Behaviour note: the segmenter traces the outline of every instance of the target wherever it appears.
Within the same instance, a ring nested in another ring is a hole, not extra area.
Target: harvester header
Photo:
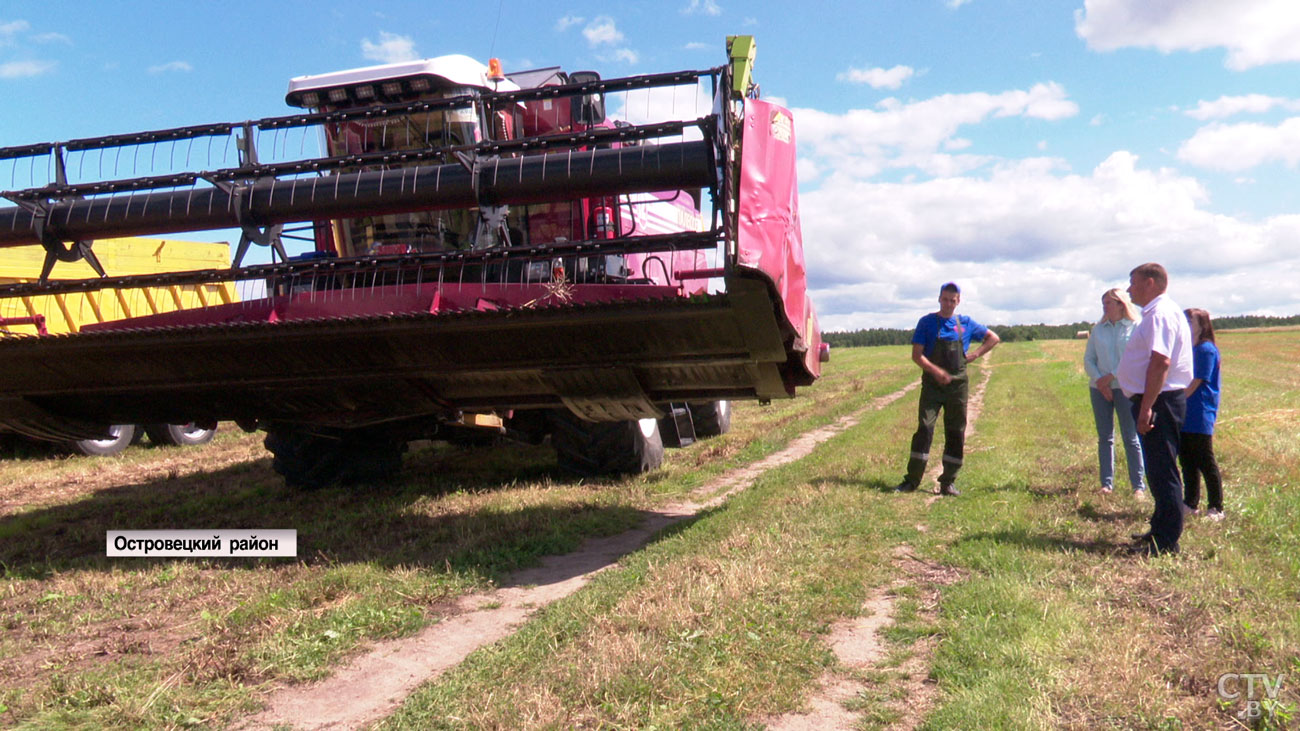
[[[294,78],[285,99],[306,113],[0,149],[0,160],[51,176],[2,195],[16,205],[0,209],[0,247],[38,245],[46,251],[40,282],[0,287],[0,299],[77,292],[87,301],[140,286],[222,285],[239,292],[231,302],[97,324],[70,335],[0,339],[0,428],[70,437],[103,430],[103,424],[231,420],[266,431],[279,468],[293,483],[323,483],[389,471],[408,439],[461,434],[466,425],[492,424],[504,435],[553,440],[564,465],[587,473],[647,469],[657,465],[648,424],[675,419],[673,441],[689,442],[681,413],[706,412],[707,433],[728,400],[786,398],[819,375],[820,337],[806,287],[797,203],[793,117],[781,107],[754,98],[752,38],[732,37],[727,64],[715,68],[612,79],[554,68],[508,73],[460,55]],[[94,260],[95,239],[228,228],[241,231],[232,268],[172,273],[64,281],[49,278],[58,261]],[[271,248],[271,263],[245,267],[244,257],[254,244]],[[290,258],[284,240],[307,242],[311,251]]]

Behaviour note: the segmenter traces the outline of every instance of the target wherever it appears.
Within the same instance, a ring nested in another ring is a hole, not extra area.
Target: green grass
[[[991,355],[992,372],[960,482],[964,496],[927,503],[928,495],[887,492],[901,475],[916,408],[915,391],[823,443],[808,457],[768,472],[722,507],[675,525],[574,594],[544,608],[513,634],[417,690],[380,728],[659,727],[747,728],[805,705],[823,672],[839,672],[864,684],[850,704],[864,728],[889,728],[914,712],[926,728],[1228,728],[1241,704],[1219,705],[1214,686],[1221,673],[1286,673],[1278,724],[1298,705],[1300,627],[1300,379],[1276,354],[1299,351],[1300,333],[1223,333],[1225,402],[1216,447],[1225,476],[1226,522],[1190,522],[1178,558],[1133,560],[1117,551],[1150,510],[1129,495],[1097,493],[1095,442],[1078,341],[1007,343]],[[139,469],[58,466],[52,480],[104,469],[92,491],[58,492],[0,514],[0,721],[20,727],[116,727],[221,726],[257,709],[270,685],[319,678],[374,639],[406,636],[448,614],[450,602],[546,555],[571,551],[585,537],[620,532],[641,520],[639,511],[681,498],[723,472],[778,450],[799,434],[834,421],[917,378],[904,348],[838,349],[824,379],[796,400],[737,407],[733,433],[670,453],[664,470],[634,479],[588,483],[562,477],[545,449],[421,447],[409,455],[402,483],[385,491],[296,493],[280,486],[248,437],[232,437],[227,447],[244,456],[216,469],[172,474],[142,455]],[[267,515],[300,532],[298,561],[109,561],[101,555],[105,527],[263,527]],[[885,659],[869,670],[845,671],[827,648],[825,632],[886,586],[895,597]]]

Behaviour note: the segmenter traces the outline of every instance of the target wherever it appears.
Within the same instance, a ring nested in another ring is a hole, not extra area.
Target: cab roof
[[[433,58],[380,65],[321,74],[300,76],[290,79],[286,100],[289,105],[299,107],[316,105],[303,103],[303,95],[309,92],[321,92],[338,88],[353,88],[364,85],[395,81],[408,82],[417,79],[428,79],[434,87],[459,86],[499,91],[513,91],[521,88],[509,79],[494,83],[487,78],[488,67],[474,59],[460,54],[452,54]]]

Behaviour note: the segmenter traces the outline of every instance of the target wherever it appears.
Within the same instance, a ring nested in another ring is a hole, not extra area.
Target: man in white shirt
[[[1186,399],[1183,390],[1193,379],[1192,351],[1193,343],[1189,326],[1181,307],[1166,295],[1168,277],[1165,268],[1156,263],[1146,263],[1131,270],[1128,291],[1134,303],[1142,307],[1142,321],[1132,332],[1116,372],[1119,386],[1131,401],[1142,449],[1148,484],[1154,505],[1149,532],[1137,536],[1132,552],[1148,556],[1178,552],[1183,523],[1182,505],[1183,489],[1177,460],[1181,428],[1186,412]]]

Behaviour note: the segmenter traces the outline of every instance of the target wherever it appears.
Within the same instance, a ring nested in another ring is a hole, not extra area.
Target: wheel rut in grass
[[[936,642],[932,637],[918,639],[911,647],[907,658],[895,666],[889,666],[885,659],[889,649],[882,635],[894,610],[899,589],[910,584],[920,590],[918,615],[925,620],[933,620],[937,615],[940,588],[962,578],[957,570],[916,557],[908,545],[901,544],[893,550],[893,559],[903,576],[886,586],[878,587],[863,604],[857,616],[834,623],[830,628],[828,642],[839,663],[839,668],[825,673],[818,679],[816,691],[808,700],[809,710],[766,719],[767,728],[777,731],[817,731],[855,728],[861,715],[845,706],[848,702],[872,690],[870,683],[861,677],[860,673],[887,670],[898,676],[887,682],[892,694],[881,703],[890,728],[916,729],[932,706],[936,687],[929,677],[929,665]],[[983,398],[992,370],[986,366],[984,376],[970,394],[967,411],[967,438],[975,433],[974,426],[982,411]],[[927,471],[926,478],[937,480],[943,466],[937,465]],[[936,493],[926,500],[927,507],[941,497]],[[918,524],[917,529],[924,532],[926,526]]]
[[[539,566],[515,573],[498,589],[460,597],[449,616],[411,637],[375,643],[369,651],[353,659],[328,679],[311,685],[286,687],[270,695],[266,709],[235,727],[242,729],[284,728],[329,730],[358,728],[392,714],[415,688],[454,667],[475,650],[509,636],[537,610],[576,592],[599,572],[615,565],[620,558],[639,549],[664,528],[721,504],[754,483],[765,472],[809,455],[817,445],[856,425],[863,414],[885,407],[915,388],[916,383],[874,400],[828,425],[800,435],[785,448],[754,463],[722,475],[692,492],[687,499],[648,512],[640,527],[609,537],[587,539],[574,553],[544,558]]]

